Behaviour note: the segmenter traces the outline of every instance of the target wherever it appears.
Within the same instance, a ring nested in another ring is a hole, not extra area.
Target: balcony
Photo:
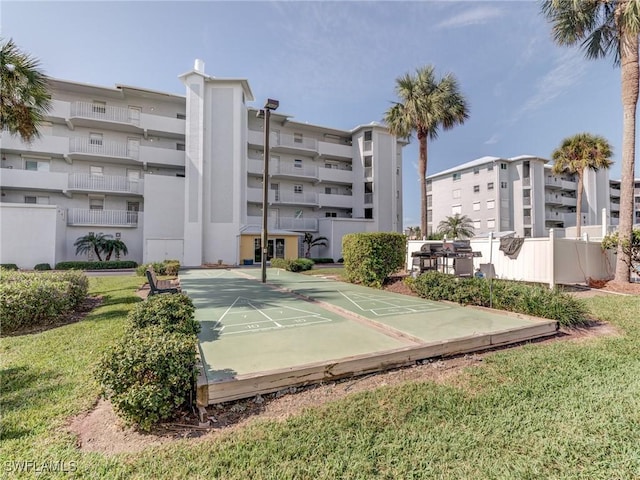
[[[126,142],[104,141],[98,141],[85,137],[72,137],[68,139],[69,145],[69,156],[75,159],[84,159],[88,160],[110,158],[114,159],[133,160],[137,160],[137,156],[134,151],[130,152]]]
[[[249,159],[247,165],[247,172],[252,175],[256,175],[261,176],[263,175],[264,166],[264,162],[261,160]]]
[[[610,196],[619,198],[621,194],[621,192],[620,188],[618,188],[610,187]]]
[[[248,130],[248,134],[247,138],[249,145],[253,146],[254,147],[259,147],[263,148],[264,146],[264,135],[262,131],[250,130]]]
[[[353,157],[352,150],[352,146],[345,144],[338,144],[326,142],[318,141],[318,152],[321,157],[336,158],[346,158],[350,159]]]
[[[562,203],[562,197],[560,194],[556,193],[549,193],[545,194],[545,202],[546,204],[555,205],[561,205]]]
[[[613,213],[613,211],[619,212],[620,210],[620,203],[611,201],[610,204],[610,209]]]
[[[48,191],[64,192],[67,188],[67,180],[68,174],[64,173],[24,170],[20,169],[1,168],[0,173],[0,185],[4,188],[23,189],[27,190]]]
[[[140,146],[137,158],[143,165],[158,166],[185,167],[185,151],[167,148],[163,148],[147,146]]]
[[[72,226],[105,226],[128,227],[132,228],[138,226],[138,218],[141,214],[140,212],[121,210],[101,210],[79,209],[68,209],[67,225]]]
[[[300,138],[290,134],[286,134],[282,133],[278,134],[272,132],[270,143],[272,151],[276,152],[291,153],[314,154],[318,152],[318,141],[314,139],[304,137]]]
[[[270,165],[270,175],[275,177],[284,178],[295,178],[318,179],[318,167],[313,165],[306,165],[302,164],[298,166],[291,164],[279,163],[275,165]]]
[[[353,174],[351,170],[340,169],[336,168],[330,168],[320,167],[318,170],[318,177],[320,182],[327,182],[332,183],[347,184],[351,185],[353,182]]]
[[[185,138],[186,120],[158,115],[146,114],[140,114],[140,126],[144,131],[145,135],[155,135],[173,138]]]
[[[573,197],[563,196],[561,196],[560,199],[563,206],[573,207],[577,206],[577,199]]]
[[[69,173],[68,190],[73,191],[102,192],[116,194],[139,195],[143,195],[143,180],[133,181],[125,176],[105,176],[80,173]]]
[[[318,231],[318,218],[277,217],[279,218],[270,217],[268,221],[268,228],[273,229],[278,229],[296,231]],[[250,225],[262,225],[262,217],[256,216],[247,216],[247,223]]]
[[[340,194],[324,194],[320,193],[319,196],[319,203],[320,207],[348,208],[353,208],[353,199],[352,195]]]
[[[67,155],[69,151],[69,143],[67,137],[60,137],[49,135],[43,135],[39,138],[35,139],[30,143],[25,143],[17,136],[10,135],[8,132],[4,131],[1,136],[1,147],[3,151],[20,153],[43,154],[50,156],[52,155],[60,157]]]
[[[309,205],[318,206],[318,194],[313,192],[303,193],[273,191],[269,191],[269,199],[270,203],[279,204],[304,205]]]
[[[78,101],[79,102],[71,102],[68,123],[72,129],[78,126],[93,128],[109,128],[127,132],[140,133],[140,110],[123,107],[110,106]]]

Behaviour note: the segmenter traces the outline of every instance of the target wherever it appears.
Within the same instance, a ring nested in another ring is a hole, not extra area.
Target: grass
[[[103,306],[83,322],[34,335],[2,339],[3,458],[10,460],[63,460],[77,462],[78,476],[93,478],[319,478],[367,479],[372,478],[489,478],[623,479],[640,477],[640,297],[596,297],[587,301],[593,315],[612,323],[620,334],[576,341],[541,342],[488,355],[480,366],[472,367],[442,383],[416,382],[364,392],[304,412],[285,421],[258,421],[243,429],[211,440],[181,441],[135,454],[106,457],[99,454],[82,454],[74,448],[75,438],[60,431],[69,416],[89,408],[96,398],[97,388],[92,384],[90,371],[102,349],[122,332],[122,316],[131,305],[136,278],[92,278],[92,292],[109,296]]]

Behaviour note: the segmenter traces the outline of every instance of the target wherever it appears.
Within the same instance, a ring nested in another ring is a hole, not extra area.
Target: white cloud
[[[492,145],[498,143],[501,137],[501,135],[497,133],[495,133],[488,139],[483,143],[487,145]]]
[[[453,16],[437,24],[435,28],[455,28],[473,25],[477,25],[486,23],[491,20],[502,16],[504,12],[500,9],[492,6],[480,6],[463,12]]]

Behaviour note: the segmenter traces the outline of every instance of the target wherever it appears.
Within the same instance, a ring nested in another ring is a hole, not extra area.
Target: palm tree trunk
[[[102,261],[102,259],[99,252],[97,245],[94,245],[94,254],[95,252],[97,259],[98,257],[98,261]]]
[[[419,142],[419,158],[418,171],[420,178],[421,218],[421,233],[424,238],[427,234],[428,235],[427,220],[427,194],[426,183],[427,161],[427,136],[425,132],[418,131],[417,135]]]
[[[638,98],[639,67],[638,54],[638,36],[625,34],[623,29],[621,36],[621,71],[623,118],[622,163],[621,168],[621,201],[620,205],[619,236],[615,276],[615,282],[630,283],[630,258],[629,251],[625,252],[623,245],[631,241],[633,220],[633,190],[634,186],[636,109]]]
[[[583,178],[584,170],[578,174],[578,187],[577,196],[576,219],[576,236],[578,239],[581,238],[581,214],[583,191]]]

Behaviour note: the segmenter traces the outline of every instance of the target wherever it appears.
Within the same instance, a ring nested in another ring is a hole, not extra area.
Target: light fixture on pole
[[[262,283],[266,283],[266,266],[268,254],[268,204],[269,182],[269,152],[270,148],[269,144],[270,136],[270,112],[278,108],[279,104],[278,100],[268,99],[264,106],[264,110],[260,111],[259,114],[264,114],[264,147],[263,188],[263,201],[262,236],[261,245],[262,249],[261,260],[261,279]]]

